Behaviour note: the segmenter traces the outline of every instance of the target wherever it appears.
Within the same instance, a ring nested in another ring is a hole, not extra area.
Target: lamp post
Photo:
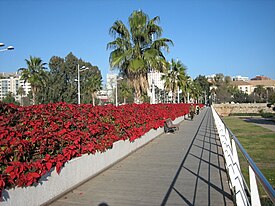
[[[8,50],[12,50],[15,48],[12,46],[8,46],[8,47],[0,50],[0,52],[3,52]],[[0,47],[2,47],[6,45],[4,43],[0,43]]]
[[[206,97],[206,91],[202,91],[202,92],[204,95],[204,102],[205,106],[207,104],[206,100],[207,102]]]
[[[90,68],[83,66],[80,68],[79,63],[77,69],[78,67],[77,75],[79,76],[77,76],[78,90],[78,104],[80,104],[80,98],[81,100],[80,91],[80,72],[86,70],[90,69]]]
[[[117,90],[118,85],[118,81],[124,79],[121,77],[118,78],[116,75],[116,106],[118,106],[118,88]]]
[[[180,90],[178,85],[177,92],[177,103],[180,103],[180,97],[179,99]]]

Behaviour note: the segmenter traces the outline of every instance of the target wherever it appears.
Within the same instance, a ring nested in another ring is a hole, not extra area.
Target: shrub
[[[143,135],[151,129],[156,129],[163,126],[165,119],[169,118],[173,119],[188,114],[190,104],[157,104],[153,105],[147,104],[135,104],[116,107],[112,105],[100,106],[93,106],[88,104],[78,105],[63,103],[54,103],[43,105],[38,105],[23,107],[0,103],[0,110],[0,192],[5,188],[17,186],[22,187],[31,185],[36,182],[54,166],[59,174],[64,163],[85,153],[92,154],[96,152],[103,152],[108,149],[112,148],[114,142],[120,140],[128,140],[133,141]]]

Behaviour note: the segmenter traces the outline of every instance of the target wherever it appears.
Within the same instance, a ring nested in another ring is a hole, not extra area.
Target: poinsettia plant
[[[22,187],[26,187],[38,182],[39,179],[54,167],[59,174],[63,165],[68,161],[83,154],[93,154],[97,152],[103,152],[108,149],[112,148],[114,142],[121,140],[127,140],[134,141],[139,138],[151,129],[156,129],[163,126],[165,119],[169,118],[174,119],[188,113],[190,104],[135,104],[116,107],[112,105],[102,106],[94,106],[87,104],[78,105],[63,103],[55,103],[44,105],[37,105],[25,107],[16,106],[11,104],[0,103],[0,193],[3,189],[17,186]]]

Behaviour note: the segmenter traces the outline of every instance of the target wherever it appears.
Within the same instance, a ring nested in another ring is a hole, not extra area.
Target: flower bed
[[[143,135],[151,129],[156,129],[164,125],[164,120],[168,118],[176,119],[176,117],[183,116],[188,113],[190,104],[162,104],[152,105],[148,104],[132,105],[127,105],[116,107],[109,105],[107,106],[77,105],[62,103],[54,103],[56,104],[39,105],[24,107],[19,107],[12,105],[0,104],[0,132],[0,190],[17,186],[24,187],[37,183],[39,179],[54,167],[55,167],[58,174],[65,162],[87,153],[103,152],[108,149],[112,148],[114,142],[121,140],[128,140],[133,141]]]

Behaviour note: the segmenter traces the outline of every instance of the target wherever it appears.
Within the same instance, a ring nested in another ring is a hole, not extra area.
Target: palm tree
[[[173,43],[170,39],[164,38],[160,38],[162,34],[162,28],[158,24],[160,18],[157,16],[152,19],[149,19],[148,15],[141,11],[134,11],[128,19],[129,30],[121,20],[115,21],[109,32],[115,39],[115,40],[107,44],[107,49],[111,49],[113,50],[110,54],[109,60],[111,68],[117,68],[123,77],[128,79],[134,88],[136,97],[136,102],[142,102],[142,95],[146,94],[149,87],[147,73],[151,70],[163,70],[166,61],[161,49],[163,49],[169,52],[169,44],[173,45]]]
[[[164,71],[164,74],[161,79],[164,80],[164,87],[169,93],[171,90],[172,94],[172,98],[173,102],[175,102],[176,92],[183,89],[185,86],[187,81],[186,70],[187,69],[183,64],[181,61],[172,59],[171,62],[170,64],[169,62],[168,70]]]
[[[201,96],[202,90],[199,84],[195,81],[190,81],[189,89],[190,93],[190,97],[194,100],[196,101],[194,102],[198,102],[198,101],[200,94]]]
[[[102,79],[100,75],[93,75],[89,77],[86,82],[86,87],[89,92],[91,92],[93,106],[95,106],[95,99],[97,95],[97,92],[101,90],[102,89],[101,84],[102,86]]]
[[[23,99],[22,98],[24,94],[25,96],[25,91],[23,87],[21,86],[20,86],[17,91],[17,95],[20,95],[21,106],[23,106]]]
[[[121,80],[119,86],[120,95],[123,97],[123,103],[126,104],[126,99],[131,96],[133,92],[132,93],[132,89],[128,83],[128,81],[126,80]]]
[[[165,81],[164,82],[164,93],[167,94],[168,92],[167,99],[167,103],[168,101],[169,94],[172,90],[172,85],[171,78],[171,74],[172,73],[168,72],[170,70],[166,70],[168,71],[165,71],[163,75],[161,76],[161,80]],[[172,98],[173,100],[173,95]]]
[[[38,57],[34,57],[30,56],[30,59],[25,59],[27,66],[27,68],[21,68],[17,71],[21,72],[21,79],[23,79],[25,83],[27,81],[30,83],[31,87],[32,94],[33,98],[33,104],[36,104],[36,95],[40,88],[44,86],[45,86],[45,80],[47,75],[45,69],[46,71],[46,66],[45,68],[46,63],[43,63],[41,59]]]
[[[190,97],[190,95],[192,91],[192,83],[193,81],[191,77],[190,76],[186,76],[186,80],[185,84],[182,89],[182,92],[184,97],[184,101],[185,103],[189,103]]]

